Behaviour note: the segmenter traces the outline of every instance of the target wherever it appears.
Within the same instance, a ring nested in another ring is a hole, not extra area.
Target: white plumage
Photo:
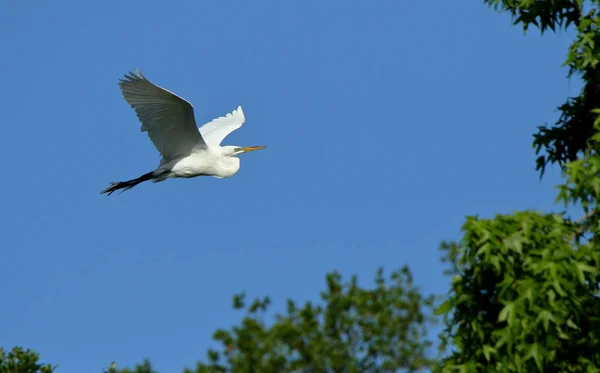
[[[125,99],[135,111],[141,123],[141,131],[146,132],[161,156],[161,160],[157,169],[132,180],[113,183],[100,193],[109,195],[120,189],[127,190],[142,182],[149,180],[156,182],[172,178],[190,178],[198,176],[210,176],[221,178],[233,176],[239,169],[240,165],[238,155],[244,153],[265,148],[265,146],[242,147],[236,146],[220,146],[223,139],[232,132],[242,126],[245,121],[245,117],[241,107],[223,117],[219,117],[198,128],[195,120],[193,106],[189,102],[169,91],[152,83],[137,70],[137,75],[131,72],[118,82]]]
[[[245,121],[245,118],[241,106],[237,106],[239,107],[231,113],[226,114],[226,116],[217,118],[199,128],[202,137],[208,146],[219,146],[225,137],[235,130],[240,128]]]

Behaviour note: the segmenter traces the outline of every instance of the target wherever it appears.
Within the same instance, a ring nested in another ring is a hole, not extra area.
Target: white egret
[[[127,190],[145,181],[159,182],[171,178],[191,178],[199,176],[212,176],[218,178],[227,178],[237,173],[240,167],[238,155],[265,148],[265,146],[219,146],[224,138],[243,124],[245,119],[241,106],[224,117],[219,117],[197,129],[193,106],[189,102],[169,91],[152,83],[137,70],[137,75],[131,72],[118,82],[125,100],[133,108],[142,124],[141,131],[147,133],[151,141],[161,155],[159,166],[154,170],[132,180],[111,183],[101,194],[110,194],[119,189]]]

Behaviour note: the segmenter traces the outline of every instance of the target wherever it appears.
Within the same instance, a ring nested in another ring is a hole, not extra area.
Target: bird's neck
[[[222,157],[221,162],[222,166],[220,172],[224,175],[220,177],[228,177],[232,176],[236,173],[237,173],[240,168],[240,159],[237,157],[231,157],[226,156]]]

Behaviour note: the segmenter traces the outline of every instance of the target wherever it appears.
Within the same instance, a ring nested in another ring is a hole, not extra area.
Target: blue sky
[[[299,301],[317,298],[329,270],[358,275],[362,284],[370,284],[379,265],[389,272],[407,263],[425,292],[445,293],[447,287],[439,260],[439,241],[459,238],[465,215],[489,216],[527,208],[551,210],[559,175],[552,171],[540,182],[535,169],[531,135],[539,125],[556,118],[555,108],[580,89],[578,81],[567,81],[563,63],[570,36],[524,32],[481,2],[415,1],[351,2],[347,1],[259,2],[229,1],[110,1],[4,2],[0,7],[0,66],[4,164],[0,195],[2,237],[0,279],[3,286],[0,346],[20,345],[36,349],[62,373],[98,371],[115,359],[119,367],[130,366],[148,356],[160,372],[177,372],[203,358],[215,328],[232,326],[242,316],[230,309],[232,295],[244,289],[251,297],[269,295],[278,311],[289,296]],[[98,193],[112,181],[134,178],[155,168],[160,158],[118,90],[117,79],[138,67],[149,79],[193,102],[199,125],[242,106],[248,121],[223,142],[230,145],[267,145],[268,149],[242,156],[241,172],[229,179],[200,178],[141,184],[132,190],[107,197]]]

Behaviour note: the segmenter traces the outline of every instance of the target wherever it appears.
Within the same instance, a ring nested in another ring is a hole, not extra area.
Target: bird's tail
[[[110,195],[117,190],[123,189],[123,192],[130,189],[134,187],[140,183],[153,179],[155,175],[154,171],[152,171],[132,180],[117,182],[112,182],[109,187],[100,192],[102,194],[106,194]]]

